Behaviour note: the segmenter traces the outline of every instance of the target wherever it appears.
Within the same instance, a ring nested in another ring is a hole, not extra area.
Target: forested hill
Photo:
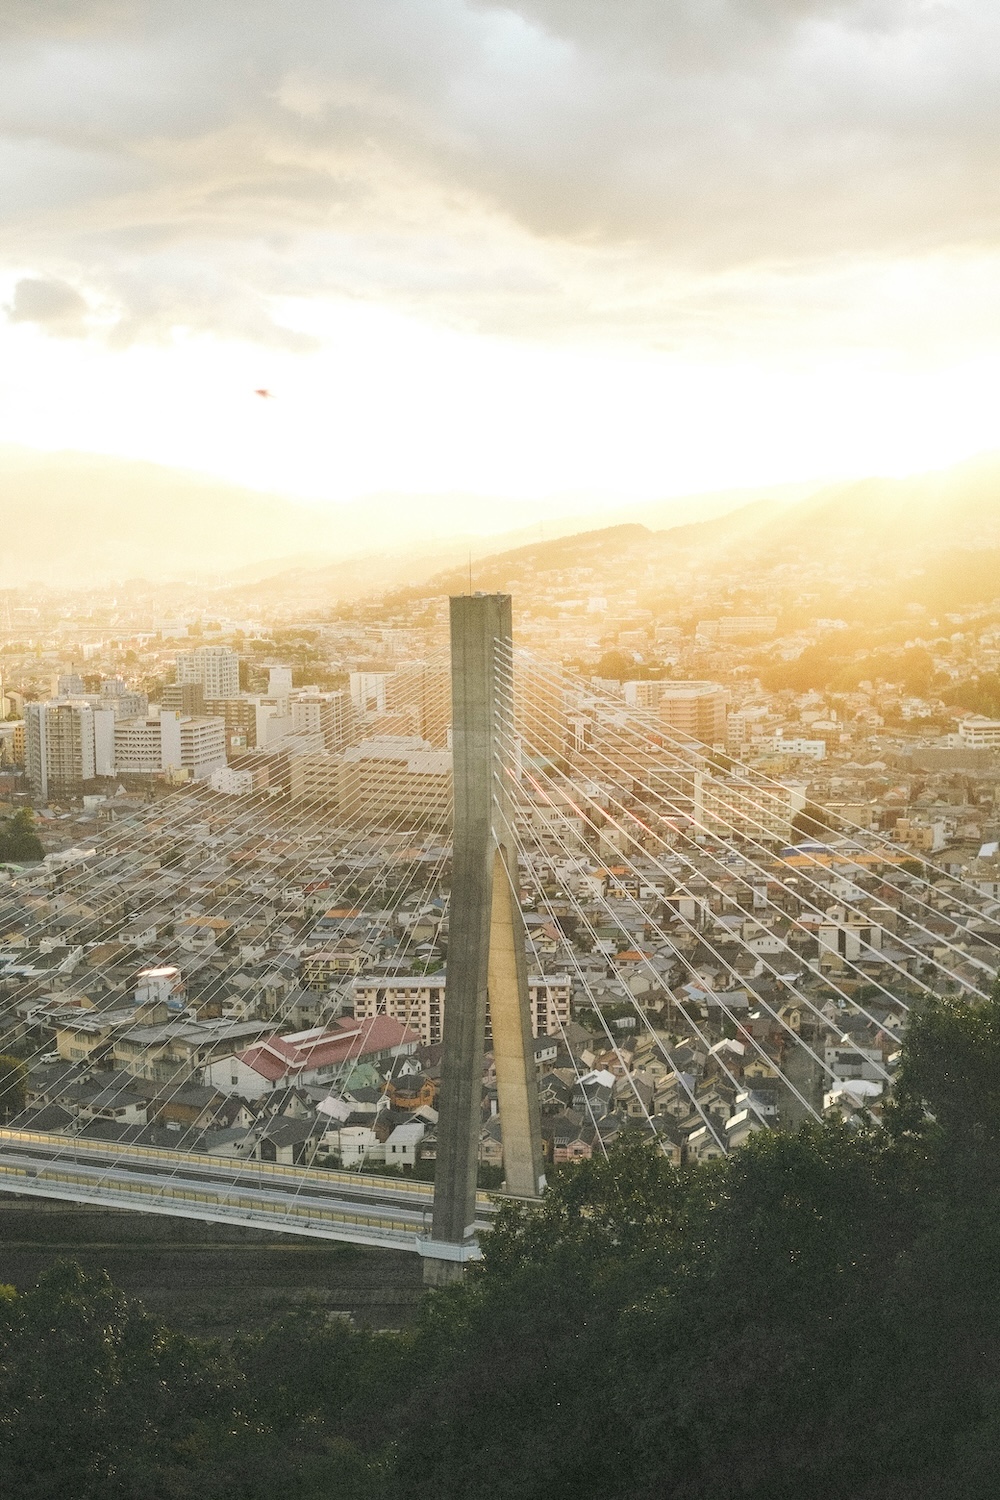
[[[619,595],[624,587],[637,588],[643,597],[654,599],[658,583],[676,589],[681,606],[686,578],[702,588],[715,582],[723,593],[742,575],[766,587],[770,578],[775,604],[795,592],[799,580],[809,580],[818,615],[829,614],[867,625],[895,619],[910,603],[925,607],[932,613],[960,610],[994,599],[1000,591],[1000,460],[989,458],[935,474],[903,479],[874,479],[830,486],[796,502],[759,500],[706,521],[657,530],[638,524],[624,524],[536,542],[474,561],[473,588],[525,597],[534,589],[570,588],[586,595]],[[468,589],[469,571],[456,566],[400,593],[400,599],[429,598]]]
[[[89,1281],[70,1264],[55,1268],[36,1289],[0,1298],[0,1491],[21,1500],[331,1500],[369,1500],[402,1491],[456,1500],[495,1495],[503,1500],[803,1500],[993,1500],[1000,1455],[1000,997],[973,1008],[957,1000],[931,1001],[909,1031],[894,1106],[883,1127],[807,1126],[796,1135],[761,1132],[725,1159],[679,1172],[636,1136],[612,1156],[561,1173],[540,1209],[507,1206],[466,1285],[428,1296],[415,1331],[368,1335],[307,1311],[227,1344],[187,1339],[163,1329],[104,1281]]]

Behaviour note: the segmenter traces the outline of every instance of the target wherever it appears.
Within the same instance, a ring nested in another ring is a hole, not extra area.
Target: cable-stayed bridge
[[[509,598],[474,594],[452,600],[451,661],[422,673],[421,723],[451,726],[454,793],[442,780],[443,756],[414,741],[338,762],[333,792],[326,764],[314,765],[291,802],[263,794],[231,804],[202,792],[172,797],[108,832],[95,859],[61,874],[59,892],[23,896],[18,956],[51,936],[54,901],[62,943],[86,956],[88,984],[107,980],[107,999],[93,1009],[93,1060],[112,1056],[134,1077],[157,1081],[161,1106],[232,1051],[240,1015],[256,1014],[263,1043],[303,1025],[302,998],[241,1007],[224,970],[212,970],[207,990],[226,1003],[215,1031],[173,1018],[143,1027],[112,1003],[122,955],[110,938],[169,908],[186,952],[199,964],[235,929],[249,954],[308,953],[316,945],[290,919],[289,893],[299,892],[364,930],[383,1003],[443,1047],[434,1182],[261,1161],[261,1140],[251,1158],[95,1139],[77,1127],[36,1131],[22,1118],[0,1133],[0,1189],[421,1251],[440,1280],[477,1253],[477,1237],[493,1210],[476,1186],[488,1025],[507,1192],[529,1201],[543,1193],[546,1156],[560,1160],[540,1094],[570,1094],[591,1149],[603,1153],[619,1128],[639,1130],[674,1159],[703,1160],[735,1148],[755,1129],[792,1128],[827,1111],[879,1110],[908,1011],[930,993],[989,994],[1000,949],[994,903],[975,885],[922,867],[883,835],[841,823],[837,835],[803,839],[804,787],[764,775],[675,730],[654,705],[641,710],[513,650]],[[436,949],[411,940],[424,918],[440,933],[447,922],[447,975],[440,1015],[414,976],[436,963]],[[556,969],[570,980],[575,1011],[531,1003],[529,976]],[[44,979],[7,961],[27,1027],[44,999]],[[532,1030],[548,1033],[562,1065],[539,1087]],[[323,1079],[333,1099],[352,1059]],[[361,1045],[376,1023],[378,1007],[354,1028]],[[568,1033],[584,1019],[591,1041],[582,1050]]]

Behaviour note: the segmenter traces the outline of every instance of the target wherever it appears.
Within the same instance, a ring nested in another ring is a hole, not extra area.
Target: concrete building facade
[[[239,656],[228,648],[219,646],[202,646],[190,651],[179,652],[176,659],[176,681],[178,685],[196,683],[202,686],[206,698],[235,698],[239,692]]]
[[[726,743],[727,692],[720,684],[706,681],[666,681],[661,683],[657,706],[660,719],[665,728],[677,735],[690,738],[709,746]]]

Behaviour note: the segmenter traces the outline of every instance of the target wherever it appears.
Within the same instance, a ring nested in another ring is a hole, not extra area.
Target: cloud
[[[63,266],[118,315],[117,340],[158,337],[178,324],[279,343],[286,337],[271,310],[283,296],[329,295],[386,299],[470,327],[545,334],[604,329],[631,339],[684,342],[738,304],[766,324],[774,314],[774,276],[814,298],[817,269],[906,257],[995,254],[1000,237],[999,14],[984,0],[548,0],[381,0],[128,0],[10,0],[0,21],[11,40],[0,58],[0,253],[22,265],[27,253],[41,280]]]
[[[84,320],[88,310],[87,302],[74,288],[65,282],[53,279],[49,280],[27,277],[16,282],[8,316],[12,322],[28,322],[36,324],[49,331],[64,335],[79,335],[85,332]]]

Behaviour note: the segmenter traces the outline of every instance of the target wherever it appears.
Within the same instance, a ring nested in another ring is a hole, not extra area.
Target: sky
[[[537,501],[539,517],[700,491],[933,468],[1000,445],[1000,6],[980,0],[519,0],[99,0],[5,0],[0,10],[0,442],[148,459],[318,501],[460,493]]]

